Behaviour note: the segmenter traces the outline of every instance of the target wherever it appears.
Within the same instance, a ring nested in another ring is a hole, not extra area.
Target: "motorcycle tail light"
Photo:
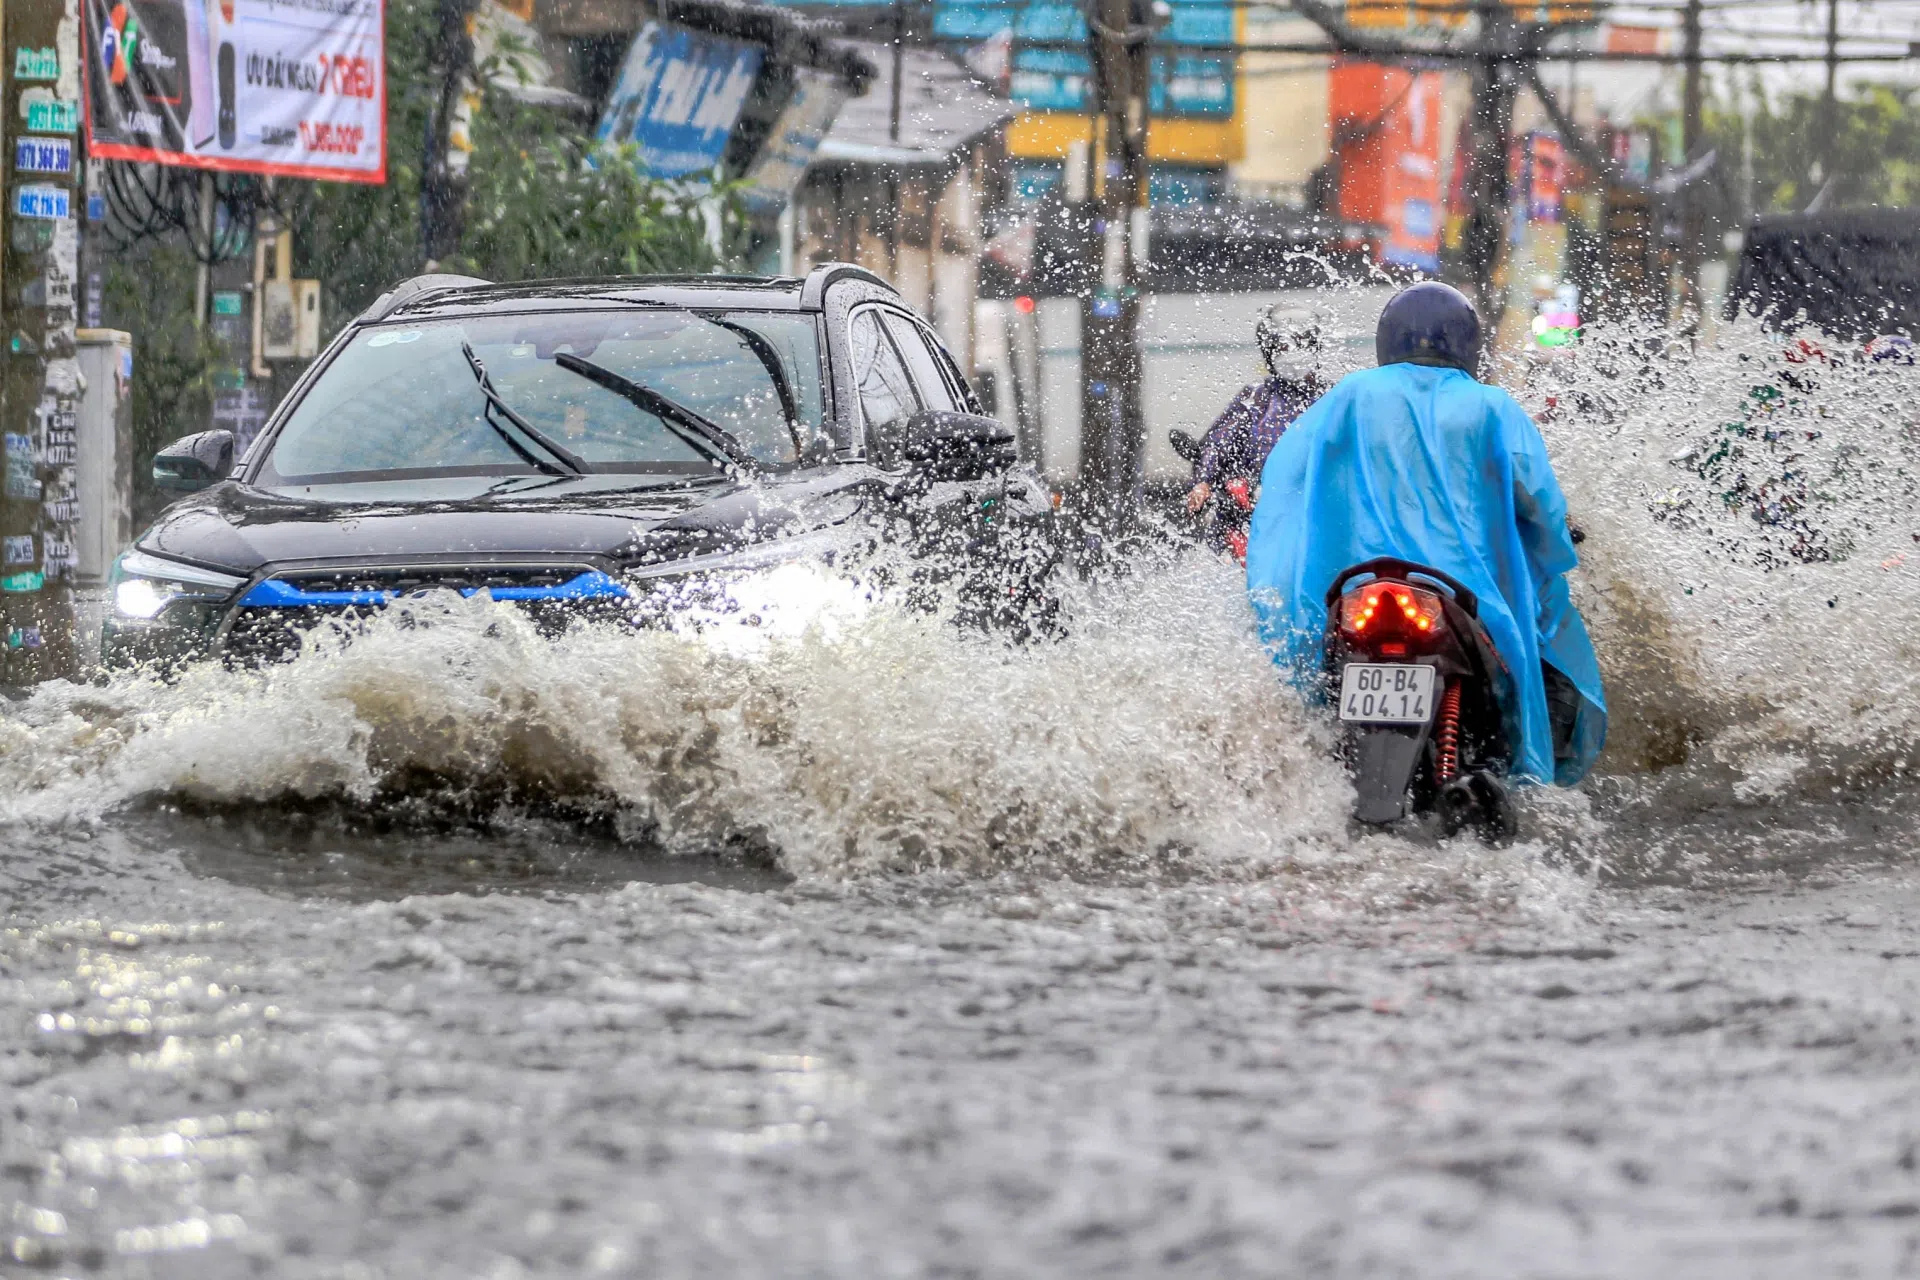
[[[1358,641],[1386,640],[1400,642],[1421,638],[1444,630],[1444,609],[1442,599],[1434,592],[1396,582],[1373,581],[1345,593],[1340,600],[1340,627],[1349,638]]]

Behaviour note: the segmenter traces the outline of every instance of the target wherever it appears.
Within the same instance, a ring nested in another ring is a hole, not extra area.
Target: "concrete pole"
[[[1836,146],[1838,141],[1837,90],[1839,23],[1838,0],[1829,0],[1825,41],[1825,77],[1814,163],[1821,171],[1819,186],[1834,180],[1837,170]]]
[[[1689,335],[1697,330],[1703,305],[1700,280],[1704,232],[1703,179],[1684,184],[1678,192],[1681,203],[1681,241],[1678,254],[1681,326]],[[1688,0],[1683,16],[1685,66],[1682,115],[1683,167],[1699,157],[1704,138],[1703,118],[1702,0]]]
[[[1141,499],[1144,442],[1140,387],[1138,262],[1132,233],[1147,203],[1147,57],[1144,24],[1135,25],[1132,0],[1097,0],[1089,15],[1089,44],[1098,153],[1091,256],[1095,280],[1082,305],[1082,479],[1096,518],[1115,525],[1132,519]]]

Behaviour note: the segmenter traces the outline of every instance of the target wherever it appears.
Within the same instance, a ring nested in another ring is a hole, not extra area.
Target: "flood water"
[[[737,645],[706,635],[577,633],[551,641],[484,601],[437,602],[431,627],[387,626],[268,671],[46,688],[0,713],[0,1273],[135,1276],[1885,1276],[1920,1271],[1920,812],[1909,783],[1920,740],[1915,661],[1914,371],[1838,363],[1793,384],[1772,340],[1738,334],[1692,357],[1605,335],[1530,389],[1587,540],[1576,596],[1593,625],[1613,700],[1613,747],[1581,790],[1530,794],[1512,847],[1354,834],[1328,734],[1272,677],[1229,565],[1178,555],[1079,591],[1064,640],[1017,647],[881,608]],[[1760,419],[1753,385],[1790,388]]]

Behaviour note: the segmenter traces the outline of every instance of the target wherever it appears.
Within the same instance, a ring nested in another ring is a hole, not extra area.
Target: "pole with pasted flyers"
[[[0,26],[0,70],[7,72],[1,103],[6,157],[3,250],[0,254],[0,310],[4,312],[4,365],[0,367],[0,430],[4,443],[4,488],[0,511],[0,679],[13,686],[76,673],[73,594],[76,553],[78,412],[83,382],[76,356],[77,290],[83,161],[80,140],[82,79],[79,0],[7,0]]]

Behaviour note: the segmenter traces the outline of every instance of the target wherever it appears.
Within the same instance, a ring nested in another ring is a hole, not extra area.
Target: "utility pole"
[[[76,0],[15,1],[5,6],[0,66],[8,72],[0,89],[0,111],[13,164],[8,174],[0,249],[5,358],[0,361],[0,434],[4,435],[4,484],[0,499],[0,679],[14,686],[77,673],[72,582],[78,501],[77,474],[78,414],[83,386],[77,356],[79,218],[85,200],[81,138],[81,4]]]
[[[1839,28],[1838,0],[1828,0],[1824,91],[1819,122],[1819,130],[1813,164],[1819,168],[1821,184],[1834,182],[1838,169],[1836,150],[1838,140],[1837,103],[1837,87]]]
[[[1681,242],[1679,246],[1680,323],[1684,332],[1693,333],[1698,326],[1703,308],[1701,293],[1701,264],[1704,233],[1703,178],[1683,184],[1677,193],[1681,202]],[[1702,0],[1688,0],[1683,16],[1685,67],[1682,116],[1683,168],[1695,162],[1703,144]]]
[[[1139,329],[1139,265],[1133,231],[1144,227],[1148,202],[1147,136],[1150,66],[1148,13],[1136,0],[1091,0],[1087,17],[1092,76],[1095,177],[1093,228],[1097,242],[1097,278],[1082,302],[1082,477],[1096,518],[1109,523],[1125,522],[1139,506],[1144,452]]]
[[[428,64],[440,79],[427,121],[421,187],[421,252],[429,271],[457,253],[464,229],[471,149],[470,129],[478,90],[474,80],[474,47],[468,25],[476,0],[439,0],[433,50]]]
[[[900,138],[904,70],[905,0],[892,0],[892,38],[889,113],[889,141],[897,145]],[[887,175],[889,277],[898,281],[902,240],[902,189],[900,167],[897,160],[888,166]]]
[[[1509,166],[1514,111],[1518,88],[1517,63],[1520,29],[1505,4],[1491,4],[1481,10],[1480,60],[1473,74],[1470,143],[1466,184],[1470,209],[1463,235],[1464,266],[1486,333],[1497,333],[1506,303],[1499,279],[1499,267],[1510,229],[1511,188]]]
[[[905,0],[894,0],[892,7],[892,75],[890,87],[889,122],[889,140],[898,144],[901,124],[905,29]]]

